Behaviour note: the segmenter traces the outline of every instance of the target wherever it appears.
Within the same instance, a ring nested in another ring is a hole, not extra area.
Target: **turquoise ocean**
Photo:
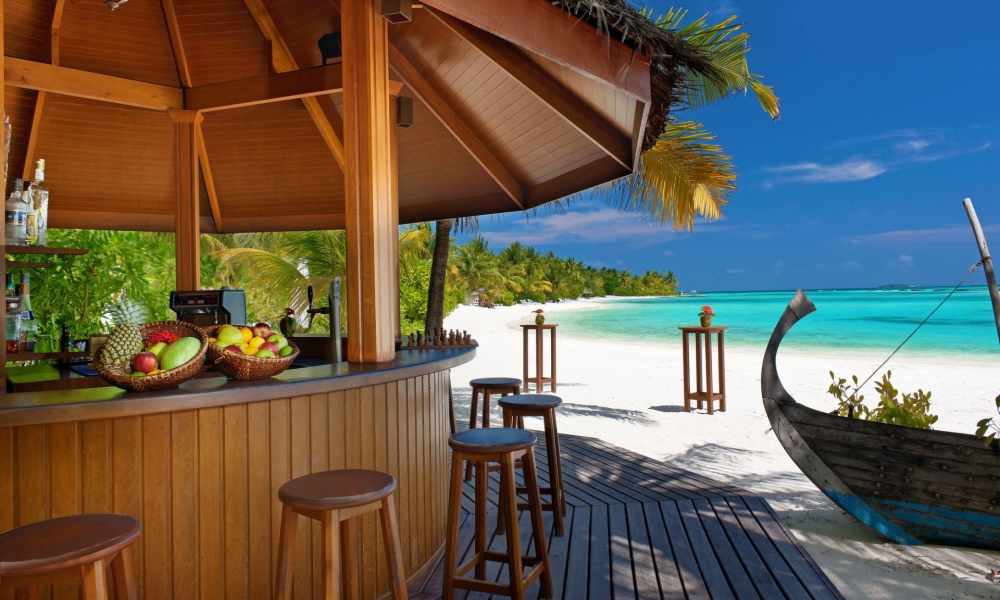
[[[710,304],[716,316],[712,324],[728,326],[725,336],[727,348],[763,351],[773,329],[795,291],[710,293],[670,298],[624,298],[586,308],[558,313],[551,320],[560,324],[560,334],[577,337],[648,343],[666,342],[675,343],[680,339],[679,326],[697,325],[701,306]],[[791,330],[782,345],[783,350],[886,356],[914,330],[952,289],[951,288],[921,288],[852,290],[806,290],[818,310],[801,321]],[[988,292],[986,286],[967,286],[957,290],[903,348],[896,357],[996,362],[1000,359],[1000,346]]]

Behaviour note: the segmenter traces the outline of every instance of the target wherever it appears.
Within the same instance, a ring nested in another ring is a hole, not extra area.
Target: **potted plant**
[[[544,324],[545,320],[542,309],[538,309],[531,312],[535,313],[535,324],[540,325]]]
[[[699,314],[700,319],[700,323],[702,327],[710,327],[711,325],[712,319],[715,315],[712,310],[711,306],[706,305],[701,307],[701,311]]]

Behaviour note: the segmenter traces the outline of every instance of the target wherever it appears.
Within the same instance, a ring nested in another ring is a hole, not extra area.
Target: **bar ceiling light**
[[[398,24],[412,21],[412,0],[381,0],[381,13],[384,18],[392,24]]]
[[[397,102],[396,120],[397,127],[404,128],[412,127],[414,123],[413,116],[413,99],[408,97],[401,96],[397,96],[396,102]]]

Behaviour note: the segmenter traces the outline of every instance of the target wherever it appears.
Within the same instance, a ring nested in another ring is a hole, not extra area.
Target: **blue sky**
[[[528,222],[520,214],[482,220],[482,234],[496,250],[515,240],[598,266],[675,271],[685,290],[712,291],[879,286],[884,284],[955,285],[978,256],[960,200],[971,196],[996,253],[1000,253],[1000,83],[996,61],[1000,54],[1000,1],[937,2],[873,0],[858,2],[707,0],[685,4],[691,15],[710,13],[714,19],[736,13],[752,35],[749,67],[777,89],[783,117],[773,122],[752,97],[736,97],[682,116],[703,122],[734,159],[741,178],[721,222],[697,223],[692,234],[643,223],[638,217],[609,209],[602,201],[578,201],[563,215],[542,210]],[[648,3],[658,15],[671,4],[658,0]],[[969,283],[984,283],[979,273]]]

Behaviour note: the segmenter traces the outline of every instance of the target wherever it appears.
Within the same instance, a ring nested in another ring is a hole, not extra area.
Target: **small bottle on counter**
[[[24,204],[22,200],[22,183],[20,179],[15,179],[12,192],[5,204],[5,223],[6,245],[25,245],[26,229]]]
[[[75,350],[70,329],[68,324],[62,324],[62,331],[60,343],[60,351],[65,352],[70,352]]]
[[[5,292],[6,300],[6,315],[5,319],[6,339],[6,348],[8,354],[18,352],[20,345],[19,305],[13,282],[13,275],[9,273],[6,276],[6,288]]]
[[[20,350],[23,352],[34,352],[37,340],[38,327],[32,311],[30,300],[30,274],[22,271],[19,295],[21,299],[20,321],[21,335],[21,346]]]
[[[6,346],[8,354],[21,352],[22,350],[24,333],[22,329],[21,312],[21,305],[19,301],[13,304],[13,309],[9,303],[5,322],[6,332]],[[21,287],[19,284],[15,286],[15,297],[20,297]]]
[[[35,245],[37,238],[37,216],[33,209],[31,188],[32,182],[28,181],[24,181],[21,197],[25,213],[25,228],[26,232],[24,245],[30,246]],[[29,212],[30,214],[30,224],[29,221]]]

